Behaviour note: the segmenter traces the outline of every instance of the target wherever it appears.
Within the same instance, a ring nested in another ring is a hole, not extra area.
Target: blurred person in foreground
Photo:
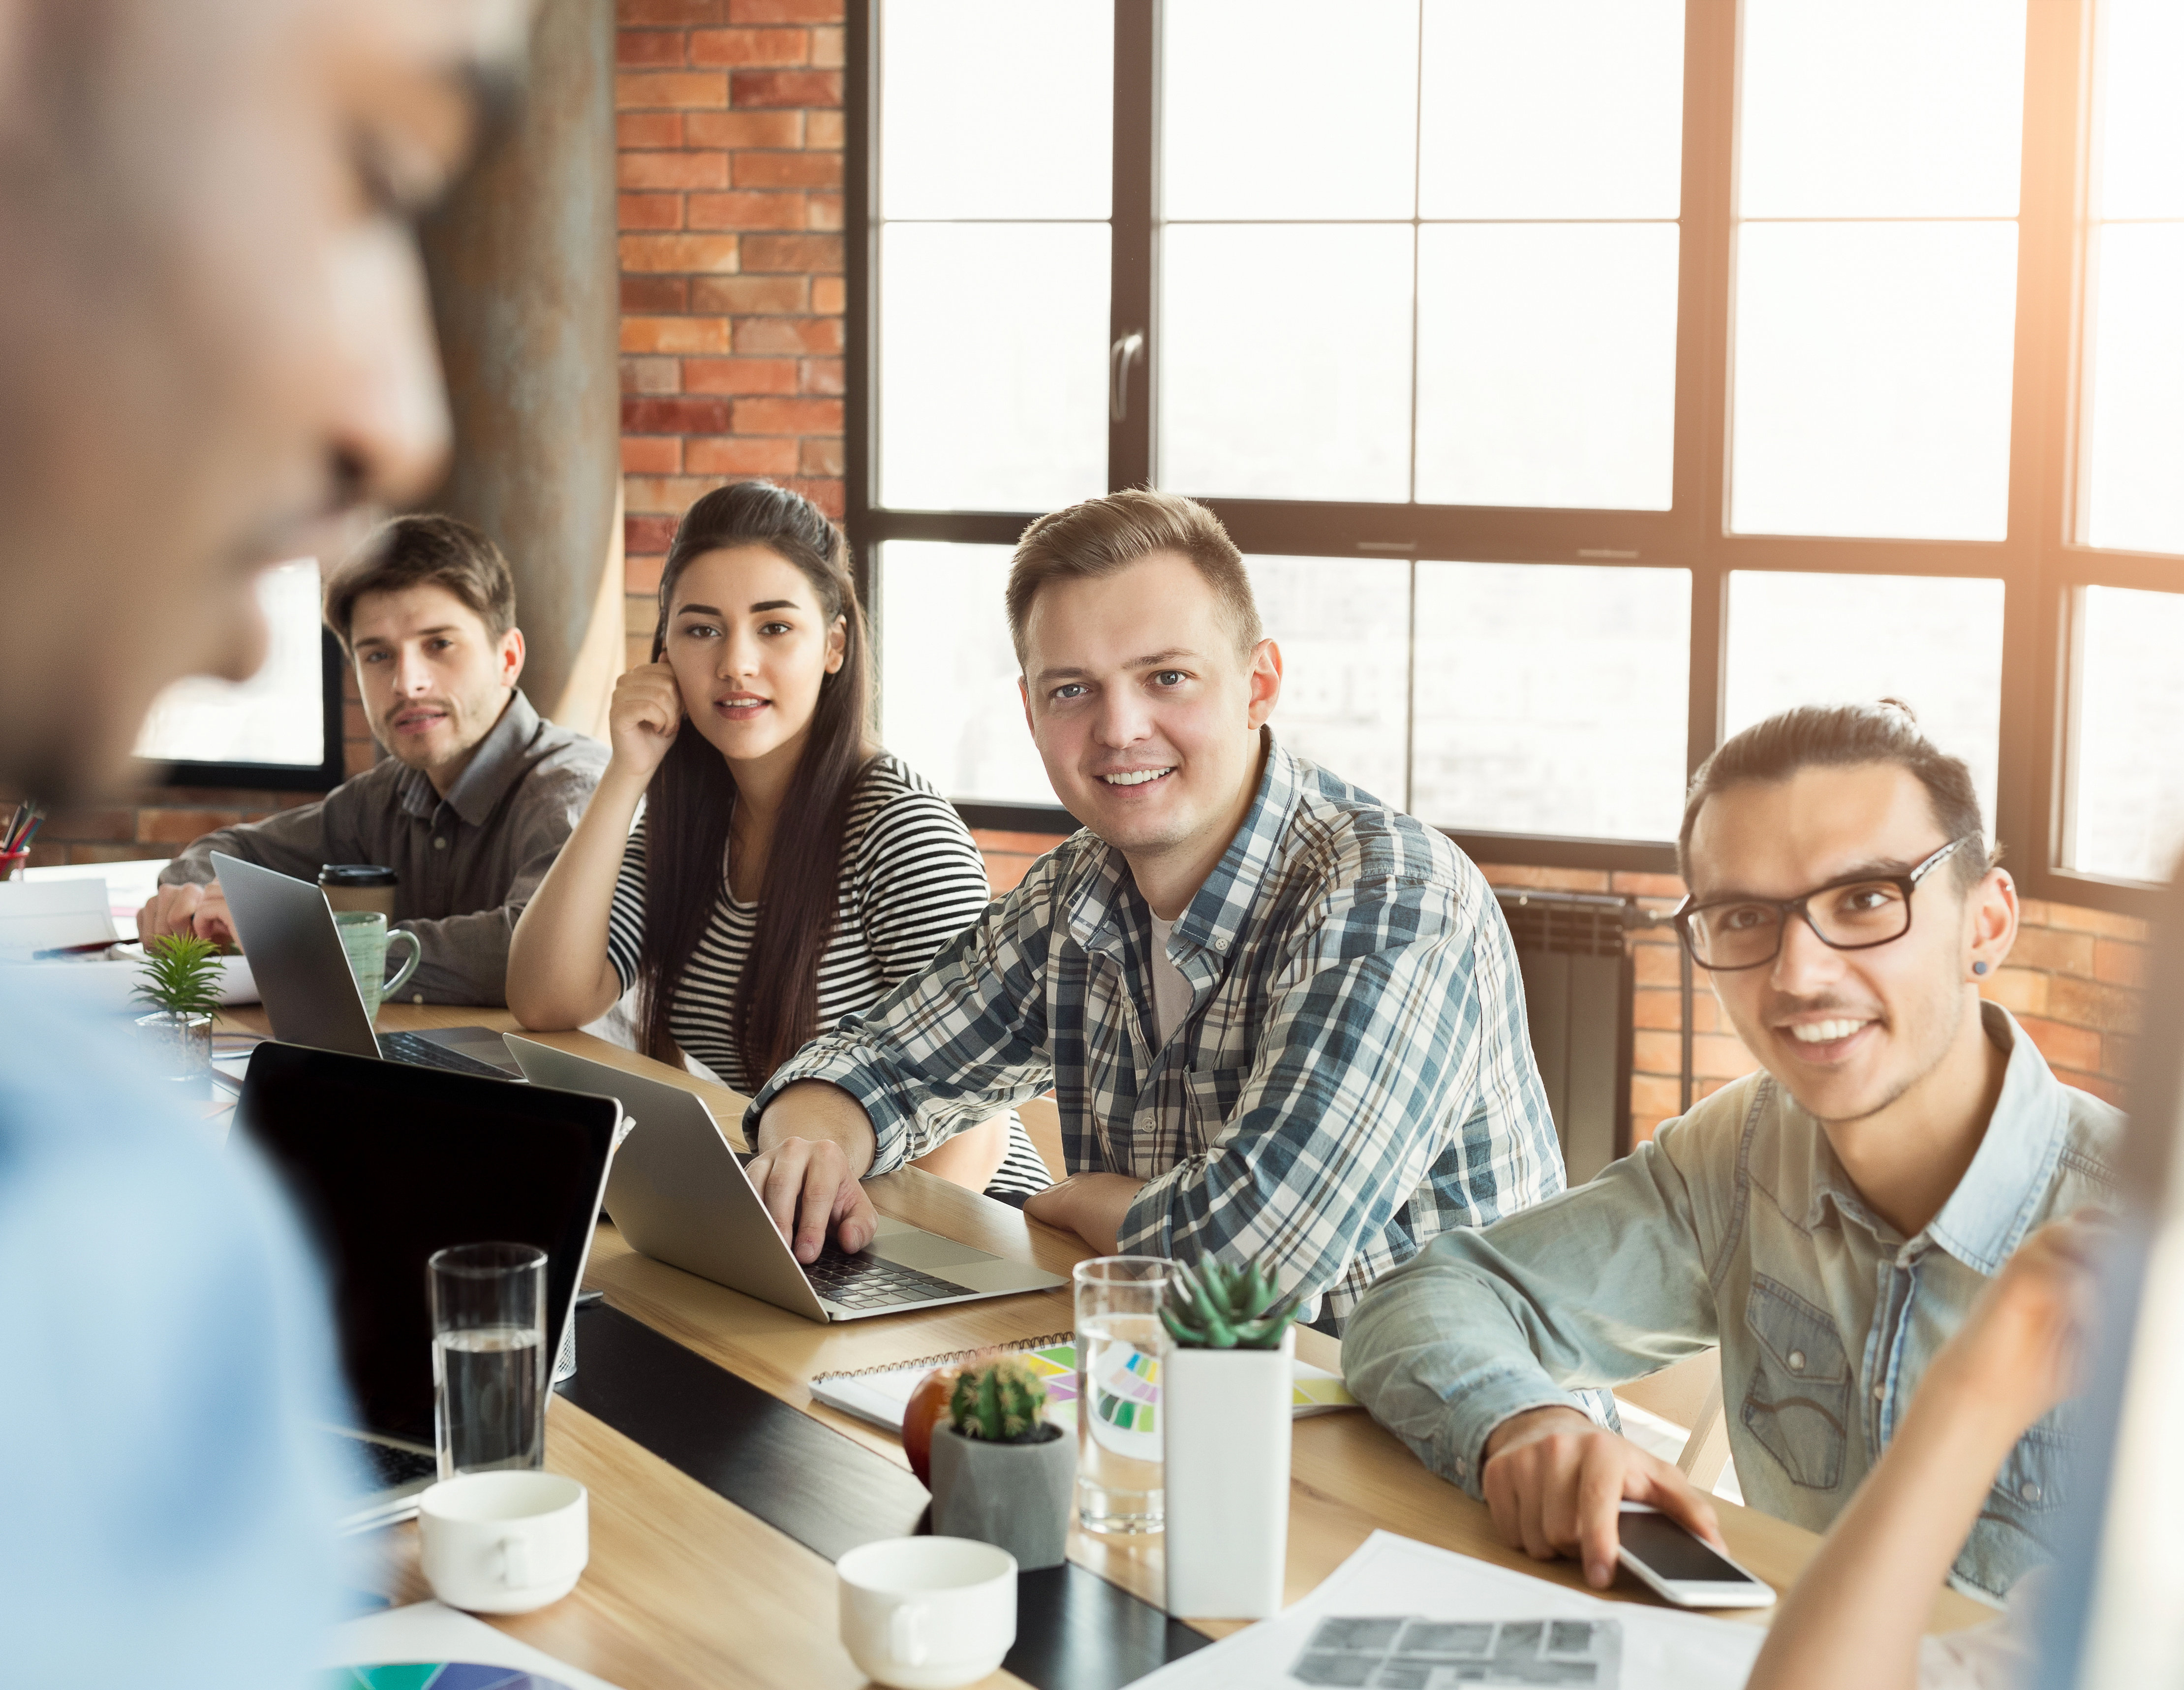
[[[1925,1372],[2012,1252],[2041,1223],[2113,1200],[2121,1112],[2059,1079],[2008,1012],[1979,992],[2011,950],[2020,914],[2014,883],[1992,859],[1969,769],[1930,742],[1903,706],[1886,702],[1786,711],[1729,739],[1694,777],[1680,834],[1679,861],[1691,893],[1676,922],[1731,1027],[1763,1066],[1702,1101],[1585,1186],[1485,1228],[1446,1234],[1373,1286],[1345,1336],[1345,1373],[1361,1401],[1435,1470],[1489,1504],[1502,1537],[1541,1559],[1571,1554],[1600,1588],[1615,1576],[1619,1501],[1649,1502],[1718,1543],[1714,1511],[1680,1472],[1581,1414],[1575,1393],[1624,1383],[1718,1345],[1731,1453],[1747,1504],[1816,1531],[1830,1525],[1894,1437]],[[2054,1416],[2018,1439],[2006,1477],[1963,1538],[1950,1577],[1964,1592],[1992,1602],[2053,1553],[2070,1440]]]
[[[512,71],[528,17],[519,0],[0,0],[0,778],[53,802],[80,799],[120,776],[146,707],[181,675],[248,676],[266,649],[253,580],[263,565],[337,546],[343,519],[363,501],[417,497],[439,473],[449,430],[410,218],[441,193],[477,142],[482,90]],[[38,1687],[296,1684],[332,1614],[331,1509],[308,1426],[336,1403],[329,1318],[295,1226],[256,1163],[213,1151],[176,1107],[136,1081],[110,1029],[65,1021],[0,977],[0,1345],[8,1380],[0,1395],[0,1677]]]
[[[1819,1690],[1852,1684],[1869,1690],[1999,1690],[2029,1682],[2035,1660],[2033,1624],[2046,1574],[2030,1574],[2013,1590],[2005,1619],[1932,1638],[1921,1637],[1934,1600],[1963,1542],[2006,1474],[1997,1474],[2025,1432],[2078,1390],[2097,1319],[2098,1258],[2109,1231],[2098,1213],[2087,1211],[2036,1230],[2010,1258],[1955,1336],[1937,1353],[1887,1450],[1833,1526],[1774,1618],[1747,1690]]]
[[[353,662],[366,718],[387,756],[319,800],[199,837],[159,873],[159,888],[137,917],[142,937],[184,931],[234,944],[233,922],[210,856],[217,851],[301,879],[315,880],[326,863],[371,863],[398,873],[391,926],[418,936],[420,962],[407,990],[416,1003],[504,1004],[512,935],[517,921],[577,823],[608,761],[604,745],[540,717],[519,686],[526,652],[511,570],[499,548],[478,529],[445,515],[408,515],[382,526],[327,582],[324,618]]]

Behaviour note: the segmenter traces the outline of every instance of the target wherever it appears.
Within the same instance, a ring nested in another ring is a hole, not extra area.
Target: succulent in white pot
[[[1284,1297],[1270,1263],[1230,1267],[1203,1256],[1193,1269],[1176,1264],[1161,1316],[1176,1347],[1162,1359],[1162,1389],[1165,1445],[1167,1609],[1173,1616],[1256,1620],[1273,1616],[1281,1607],[1286,1555],[1295,1319],[1306,1295],[1301,1287]]]

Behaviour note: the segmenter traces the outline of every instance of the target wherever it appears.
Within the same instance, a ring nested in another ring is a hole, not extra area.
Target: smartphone
[[[1697,1609],[1765,1607],[1777,1601],[1774,1588],[1700,1540],[1680,1524],[1646,1504],[1626,1502],[1620,1506],[1618,1560],[1642,1582],[1665,1600],[1678,1606]]]

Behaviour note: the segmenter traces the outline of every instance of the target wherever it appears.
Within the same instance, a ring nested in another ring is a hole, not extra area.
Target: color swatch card
[[[606,1682],[561,1662],[472,1616],[428,1600],[346,1621],[334,1628],[322,1659],[323,1669],[308,1690],[616,1690]]]
[[[1117,1344],[1100,1357],[1093,1381],[1095,1421],[1104,1433],[1156,1437],[1159,1431],[1160,1360],[1156,1354]],[[967,1353],[933,1357],[866,1371],[821,1375],[811,1383],[814,1399],[898,1434],[911,1395],[922,1380],[934,1368],[960,1364],[972,1357]],[[1005,1352],[1023,1359],[1047,1386],[1047,1418],[1067,1429],[1073,1425],[1078,1409],[1077,1348],[1072,1336],[1054,1335]],[[1298,1359],[1292,1362],[1292,1414],[1299,1417],[1358,1406],[1340,1376]]]

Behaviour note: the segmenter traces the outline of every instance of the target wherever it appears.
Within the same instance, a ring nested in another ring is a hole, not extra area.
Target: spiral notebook
[[[871,1369],[818,1375],[810,1383],[813,1399],[899,1435],[909,1401],[918,1383],[933,1369],[1002,1353],[1021,1356],[1047,1384],[1047,1418],[1067,1430],[1074,1425],[1078,1392],[1076,1349],[1072,1333],[1050,1334],[1006,1345],[952,1353]],[[1159,1395],[1159,1357],[1117,1346],[1110,1368],[1114,1377],[1095,1380],[1099,1414],[1122,1429],[1150,1434],[1156,1430]],[[1293,1358],[1292,1415],[1301,1417],[1358,1406],[1339,1375]]]

